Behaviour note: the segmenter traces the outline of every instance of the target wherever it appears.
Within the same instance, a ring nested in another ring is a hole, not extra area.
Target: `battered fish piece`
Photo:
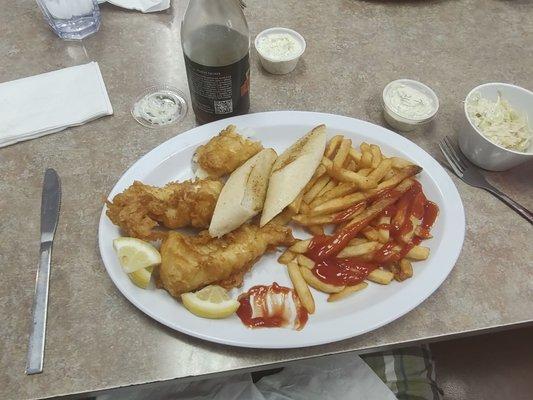
[[[199,167],[197,174],[201,177],[218,178],[232,172],[253,156],[263,149],[261,143],[252,141],[238,134],[234,125],[230,125],[219,133],[219,135],[212,138],[208,143],[197,148],[194,159]]]
[[[294,241],[290,228],[272,223],[261,228],[257,225],[245,224],[221,238],[215,239],[211,238],[206,230],[197,236],[189,236],[176,232],[171,232],[162,244],[161,249],[162,262],[157,271],[157,285],[164,288],[174,297],[179,298],[180,294],[196,290],[210,284],[215,283],[227,288],[241,286],[244,275],[265,252],[279,245],[290,246]]]
[[[166,237],[167,232],[155,229],[161,225],[171,229],[191,226],[197,228],[208,228],[219,195],[223,185],[219,180],[196,180],[178,183],[174,182],[168,184],[161,188],[148,185],[136,181],[123,192],[115,196],[112,201],[106,201],[107,207],[106,214],[114,224],[120,227],[126,235],[145,240],[154,240]]]

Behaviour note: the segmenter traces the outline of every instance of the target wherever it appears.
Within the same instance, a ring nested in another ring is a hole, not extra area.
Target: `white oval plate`
[[[191,158],[197,146],[205,142],[229,124],[234,124],[240,129],[252,130],[255,139],[260,140],[265,147],[271,147],[280,153],[296,140],[318,124],[326,123],[329,137],[339,133],[351,138],[355,146],[363,141],[378,144],[387,156],[397,155],[411,160],[425,169],[418,177],[428,198],[440,205],[440,213],[432,232],[434,238],[423,243],[432,249],[428,260],[414,263],[414,277],[401,283],[393,282],[386,286],[371,283],[367,289],[339,302],[327,304],[325,295],[313,290],[316,303],[316,311],[302,331],[279,328],[253,329],[246,328],[235,315],[223,320],[202,319],[190,313],[164,290],[152,288],[145,290],[136,287],[122,271],[112,246],[113,239],[120,236],[119,229],[110,222],[103,209],[99,226],[99,245],[102,258],[109,275],[122,294],[143,312],[165,325],[183,333],[210,341],[237,346],[259,348],[293,348],[324,344],[356,336],[378,328],[400,317],[416,307],[437,289],[451,271],[461,251],[465,229],[464,209],[456,187],[439,163],[418,146],[405,138],[383,127],[352,118],[322,113],[282,111],[252,114],[230,118],[198,127],[177,136],[160,145],[138,160],[119,180],[109,195],[110,199],[125,189],[135,180],[154,185],[161,185],[174,180],[181,181],[192,177]],[[255,285],[277,283],[291,287],[286,268],[277,262],[278,252],[264,255],[246,276],[244,287],[232,290],[235,295]]]

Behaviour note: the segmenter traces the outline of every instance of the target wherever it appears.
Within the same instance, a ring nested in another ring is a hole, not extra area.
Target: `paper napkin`
[[[60,131],[69,127],[83,124],[91,120],[114,113],[113,111],[99,67],[95,61],[87,64],[67,68],[29,77],[8,82],[0,83],[0,147]]]
[[[107,0],[107,2],[116,6],[128,9],[136,10],[140,11],[144,13],[161,11],[169,8],[170,4],[170,0]],[[104,3],[106,0],[99,0],[99,3]]]

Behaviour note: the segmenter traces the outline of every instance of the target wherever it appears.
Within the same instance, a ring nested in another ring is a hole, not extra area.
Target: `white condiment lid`
[[[299,58],[304,52],[306,48],[306,42],[302,35],[292,29],[280,27],[275,27],[264,30],[258,34],[255,39],[254,44],[257,51],[262,58],[267,60],[271,62],[284,62],[294,60]],[[271,58],[266,54],[260,50],[260,46],[258,46],[259,41],[263,36],[267,36],[270,34],[287,34],[294,38],[300,45],[300,51],[294,56],[289,58],[283,59],[275,59]]]
[[[178,89],[169,85],[163,85],[156,85],[146,88],[135,100],[131,109],[131,114],[138,123],[146,127],[153,128],[158,128],[168,126],[183,120],[187,113],[188,109],[188,105],[184,93]],[[161,101],[168,102],[176,106],[173,113],[169,116],[167,121],[158,124],[151,121],[149,116],[139,113],[138,106],[143,99],[153,98],[154,97],[160,99]]]
[[[383,90],[382,95],[383,106],[384,106],[386,112],[393,118],[404,123],[412,124],[413,125],[429,123],[435,116],[439,108],[439,101],[435,92],[428,86],[419,81],[408,79],[398,79],[388,83]],[[433,109],[430,114],[426,117],[418,119],[407,118],[397,113],[389,104],[387,95],[392,86],[397,84],[401,84],[408,86],[421,92],[430,98]]]

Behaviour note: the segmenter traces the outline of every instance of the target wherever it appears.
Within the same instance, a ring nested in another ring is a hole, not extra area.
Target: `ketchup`
[[[366,206],[366,201],[362,201],[358,203],[357,203],[342,211],[335,215],[334,220],[333,218],[333,223],[337,224],[341,222],[343,222],[349,219],[358,211],[362,208]]]
[[[425,239],[430,238],[430,230],[434,223],[438,215],[439,211],[439,207],[435,203],[430,201],[426,201],[424,205],[424,212],[422,220],[420,227],[420,236]]]
[[[376,217],[376,214],[372,214],[359,221],[354,223],[350,223],[343,229],[331,236],[325,236],[321,235],[320,239],[314,238],[313,239],[310,244],[306,255],[316,262],[328,258],[333,257],[341,251],[348,243],[352,239]],[[393,201],[401,196],[401,193],[395,190],[389,190],[379,194],[379,200],[388,199]]]
[[[275,282],[270,286],[261,285],[255,286],[239,296],[240,306],[236,312],[243,323],[250,328],[269,327],[286,327],[291,326],[297,330],[301,330],[305,325],[308,319],[308,313],[301,303],[297,295],[292,289],[281,286]],[[290,314],[290,301],[294,302],[295,315]]]
[[[364,280],[368,274],[381,265],[383,266],[397,262],[406,256],[412,248],[431,236],[429,232],[437,217],[439,210],[438,206],[426,198],[420,183],[416,180],[412,186],[406,193],[402,194],[395,190],[382,191],[375,196],[375,201],[387,198],[393,199],[393,203],[388,206],[378,215],[372,215],[355,223],[350,223],[332,236],[318,235],[313,238],[306,253],[308,257],[315,261],[315,266],[312,271],[315,276],[323,282],[338,286],[345,285],[352,286]],[[348,245],[349,241],[355,237],[373,221],[382,215],[391,217],[391,224],[374,224],[376,229],[390,229],[390,240],[374,253],[370,261],[353,258],[336,258],[337,254]],[[338,214],[335,218],[335,222],[344,222],[361,207],[367,204],[363,202],[355,205]],[[413,230],[413,222],[411,216],[420,221],[419,230],[405,243],[405,236]]]
[[[338,286],[346,285],[351,286],[359,283],[366,279],[370,272],[377,268],[377,265],[357,260],[356,258],[328,258],[317,263],[312,271],[317,278],[326,283]]]

